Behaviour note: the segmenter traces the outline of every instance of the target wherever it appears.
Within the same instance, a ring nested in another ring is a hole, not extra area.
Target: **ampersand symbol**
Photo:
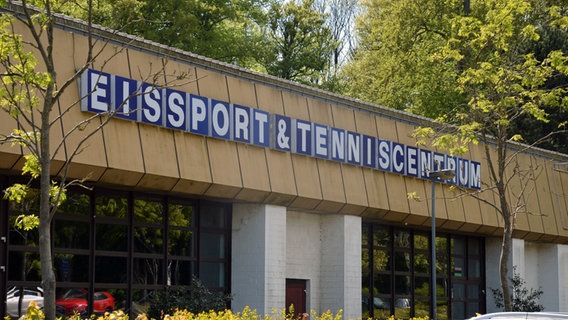
[[[290,138],[285,135],[286,129],[286,123],[283,119],[278,122],[278,133],[277,137],[278,141],[278,145],[282,148],[290,148],[289,143]]]

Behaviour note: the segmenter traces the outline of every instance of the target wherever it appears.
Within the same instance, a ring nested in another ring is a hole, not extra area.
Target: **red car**
[[[69,289],[63,296],[63,297],[56,300],[56,306],[59,312],[65,315],[72,315],[76,313],[79,314],[86,315],[88,304],[87,297],[88,291],[84,289]],[[115,300],[112,295],[105,291],[102,291],[93,293],[93,313],[99,313],[110,312],[114,310]]]

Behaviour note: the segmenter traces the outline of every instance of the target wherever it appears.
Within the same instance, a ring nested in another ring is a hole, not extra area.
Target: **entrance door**
[[[301,318],[302,314],[306,312],[306,285],[307,281],[298,279],[286,279],[286,308],[288,312],[291,305],[293,305],[294,309],[294,314]]]

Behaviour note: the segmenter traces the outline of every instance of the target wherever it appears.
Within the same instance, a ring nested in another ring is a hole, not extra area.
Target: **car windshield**
[[[64,294],[63,298],[83,298],[86,296],[86,292],[84,290],[80,289],[70,289]]]

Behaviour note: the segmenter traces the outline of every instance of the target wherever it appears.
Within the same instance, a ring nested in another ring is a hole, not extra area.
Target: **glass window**
[[[368,239],[368,232],[369,232],[367,227],[365,226],[363,226],[362,229],[362,246],[364,247],[368,245],[369,244]]]
[[[127,257],[118,257],[100,256],[95,257],[95,263],[94,267],[95,271],[95,282],[110,283],[125,283],[127,279]]]
[[[479,240],[475,239],[470,239],[468,242],[468,255],[480,255],[481,253]]]
[[[374,260],[373,261],[374,270],[383,271],[387,271],[391,270],[390,255],[387,250],[375,250],[373,253]]]
[[[376,274],[374,278],[374,287],[377,293],[380,294],[391,294],[392,292],[391,288],[392,280],[392,276],[389,274]]]
[[[87,221],[74,221],[58,219],[54,221],[54,228],[55,232],[52,234],[54,245],[57,248],[88,249],[89,248],[90,238],[89,234],[90,230],[90,223]]]
[[[168,284],[173,285],[191,285],[192,278],[195,273],[194,266],[194,262],[192,261],[174,260],[170,260],[168,264]]]
[[[10,245],[16,245],[32,247],[37,247],[39,244],[39,233],[37,228],[32,230],[25,230],[14,227],[16,216],[9,216],[9,228],[8,241]]]
[[[151,285],[164,284],[163,279],[163,260],[158,258],[135,258],[133,262],[133,284],[142,284]]]
[[[414,292],[415,296],[430,297],[430,277],[416,277],[415,280],[415,290]]]
[[[455,256],[453,257],[452,258],[452,276],[455,277],[465,277],[464,258]]]
[[[144,199],[135,199],[134,202],[133,214],[133,218],[134,222],[138,224],[151,225],[153,224],[158,225],[162,225],[164,213],[163,203],[160,201],[156,201]]]
[[[81,291],[89,305],[83,310],[100,311],[122,309],[135,315],[147,312],[148,296],[166,285],[179,286],[190,286],[194,276],[198,277],[205,286],[214,291],[229,293],[228,277],[230,273],[231,207],[227,204],[179,198],[171,200],[168,196],[152,195],[138,195],[132,192],[97,189],[93,191],[69,191],[67,200],[59,209],[53,223],[53,235],[54,261],[59,298],[65,293]],[[37,229],[25,231],[10,227],[8,237],[7,286],[23,285],[38,286],[41,280]],[[7,207],[11,226],[18,215],[25,209],[31,212],[37,202],[32,197],[25,207],[11,203]],[[98,305],[99,301],[111,300],[107,294],[114,298],[114,305]]]
[[[423,251],[429,250],[430,246],[430,237],[425,235],[415,234],[414,237],[414,249],[417,250],[425,250]]]
[[[106,224],[100,223],[95,226],[95,247],[97,250],[114,251],[128,251],[128,225],[110,224]]]
[[[128,208],[127,198],[125,197],[104,195],[96,196],[95,203],[95,217],[110,217],[120,219],[126,219],[128,212],[127,210]]]
[[[201,208],[200,215],[200,223],[201,227],[205,227],[224,228],[227,226],[226,215],[226,207],[222,206],[206,203],[201,205],[200,210]]]
[[[452,252],[453,254],[464,255],[466,254],[466,246],[465,239],[461,238],[453,238],[452,241]]]
[[[190,257],[194,256],[194,251],[193,232],[188,230],[170,230],[168,238],[168,254],[176,256],[183,256]]]
[[[87,282],[90,268],[89,265],[89,257],[88,252],[85,254],[57,253],[55,254],[55,258],[54,262],[56,271],[56,278],[58,282]]]
[[[141,253],[162,253],[164,243],[163,228],[145,227],[135,227],[133,232],[134,240],[134,251]]]
[[[194,209],[192,205],[176,204],[175,203],[168,206],[168,223],[170,227],[190,228],[194,227],[193,223],[194,219]]]
[[[225,263],[207,262],[202,262],[200,265],[200,271],[199,278],[204,285],[208,287],[225,287]]]
[[[403,319],[414,317],[429,317],[431,312],[431,288],[432,290],[430,234],[369,223],[364,223],[363,230],[367,230],[365,241],[373,244],[373,246],[362,246],[363,274],[362,282],[363,292],[363,315],[372,315],[376,318],[387,318],[391,316]],[[457,305],[458,310],[475,305],[478,309],[485,308],[478,296],[485,285],[482,278],[483,272],[482,239],[476,237],[458,236],[438,234],[436,238],[436,291],[437,319],[452,319],[450,312],[457,312],[449,307],[456,299],[462,305]],[[372,298],[380,298],[386,307],[380,309],[372,302]],[[373,257],[372,266],[369,266],[368,257]],[[465,297],[456,298],[460,295]],[[468,271],[471,275],[467,276]]]
[[[407,231],[395,231],[394,234],[394,245],[396,249],[396,247],[405,248],[410,248],[411,241],[410,237],[410,233]]]
[[[203,231],[200,238],[200,256],[206,258],[224,258],[226,254],[225,251],[225,239],[224,234],[204,233]]]
[[[376,246],[386,247],[390,247],[390,241],[391,239],[389,229],[384,227],[378,227],[373,229],[373,245]]]
[[[418,253],[413,256],[414,260],[414,272],[417,273],[424,273],[426,274],[430,272],[430,255],[428,254],[422,253]]]
[[[82,193],[78,193],[70,191],[67,194],[67,199],[62,203],[58,209],[58,214],[62,214],[69,215],[89,217],[91,212],[90,207],[91,200],[90,195]]]
[[[410,276],[406,275],[396,275],[395,278],[395,293],[401,295],[410,295],[411,291],[411,281]]]
[[[396,252],[394,253],[395,257],[395,271],[410,271],[411,257],[411,256],[410,252]]]
[[[478,259],[474,259],[470,258],[469,260],[468,258],[468,277],[471,278],[480,278],[481,276],[481,263]]]
[[[15,281],[40,281],[41,277],[40,262],[39,253],[35,252],[14,251],[10,251],[8,255],[9,267],[8,279]]]

